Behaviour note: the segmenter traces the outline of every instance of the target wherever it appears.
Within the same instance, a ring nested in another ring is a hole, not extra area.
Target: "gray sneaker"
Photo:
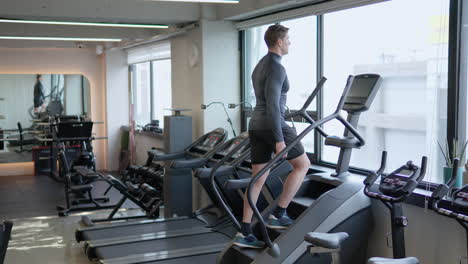
[[[266,226],[271,229],[278,229],[276,230],[287,229],[293,222],[293,220],[286,214],[284,214],[281,218],[277,218],[273,215],[270,215],[267,223]]]
[[[265,243],[264,242],[257,239],[253,234],[249,234],[248,236],[244,236],[242,233],[238,232],[235,237],[233,243],[233,244],[238,246],[242,248],[248,248],[261,249],[265,247]]]

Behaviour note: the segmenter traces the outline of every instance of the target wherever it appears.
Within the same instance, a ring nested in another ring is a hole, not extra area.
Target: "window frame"
[[[448,59],[448,66],[447,123],[446,132],[448,142],[452,142],[455,138],[464,142],[467,138],[467,133],[464,128],[466,127],[468,121],[465,112],[460,113],[460,109],[466,108],[467,101],[468,97],[466,89],[461,88],[468,86],[468,82],[465,78],[461,85],[461,74],[462,62],[460,56],[463,45],[468,43],[462,43],[463,13],[462,0],[448,0],[449,4]],[[323,76],[324,66],[324,15],[316,15],[317,19],[317,42],[316,59],[317,67],[316,71],[317,81]],[[314,153],[307,153],[308,156],[312,163],[321,166],[332,168],[336,168],[336,163],[327,162],[322,160],[322,152],[324,141],[320,134],[314,130]],[[247,51],[246,53],[247,45],[245,35],[245,29],[239,31],[240,36],[241,86],[241,97],[244,102],[246,91],[246,82],[249,77],[245,71]],[[319,119],[323,117],[323,94],[321,91],[317,96],[317,111],[310,116],[315,120]],[[246,132],[247,124],[247,120],[252,114],[253,109],[242,106],[241,115],[241,130]],[[349,166],[349,171],[353,173],[365,175],[373,171],[374,168],[362,168]],[[439,183],[423,181],[420,186],[433,191]],[[464,74],[468,74],[468,70],[465,70]],[[463,63],[468,64],[468,60]],[[450,145],[450,152],[452,151]]]
[[[150,91],[149,90],[150,102],[150,119],[147,124],[151,121],[155,119],[154,110],[155,106],[154,99],[155,88],[154,73],[154,69],[153,62],[167,60],[171,60],[171,66],[172,64],[172,58],[171,57],[167,58],[163,58],[135,63],[128,65],[129,75],[134,76],[136,75],[136,65],[142,63],[149,63]],[[134,108],[136,107],[135,103],[136,89],[137,82],[136,78],[132,78],[131,83],[130,81],[131,87],[130,91],[131,97],[130,101],[131,103],[131,107],[133,107],[133,112],[135,112]],[[145,124],[134,124],[137,126],[142,126],[147,125]],[[134,116],[131,122],[136,121]],[[172,82],[171,84],[171,95],[172,93]],[[164,122],[161,119],[160,122]]]

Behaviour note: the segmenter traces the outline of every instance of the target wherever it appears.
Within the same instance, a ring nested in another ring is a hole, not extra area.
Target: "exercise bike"
[[[408,219],[404,215],[401,203],[407,199],[413,192],[425,176],[427,165],[427,157],[423,157],[421,163],[421,168],[410,161],[386,176],[382,175],[386,165],[387,152],[383,150],[380,168],[374,173],[369,174],[364,182],[365,187],[364,192],[369,198],[380,200],[391,212],[392,244],[394,259],[375,257],[368,260],[368,264],[419,264],[419,259],[412,257],[406,257],[404,234],[404,229],[408,224]],[[340,248],[344,241],[348,238],[348,234],[343,232],[339,233],[323,233],[313,232],[306,234],[304,239],[311,244],[309,247],[309,252],[315,254],[330,253],[332,257],[332,264],[340,264]],[[379,177],[382,177],[378,190],[374,192],[371,188]]]
[[[453,186],[457,177],[457,170],[459,162],[460,161],[454,158],[452,175],[447,184],[442,184],[438,186],[431,196],[432,202],[432,209],[439,214],[448,217],[455,219],[465,230],[468,236],[468,185],[465,185],[454,192],[453,191],[451,204],[447,206],[442,206],[443,198],[449,193]]]

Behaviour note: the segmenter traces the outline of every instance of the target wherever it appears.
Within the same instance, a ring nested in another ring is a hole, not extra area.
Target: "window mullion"
[[[324,26],[324,16],[320,14],[317,18],[317,49],[316,53],[317,53],[316,69],[317,83],[323,77],[324,71],[323,65],[324,59],[324,40],[323,36],[324,36],[323,32]],[[313,162],[317,163],[322,160],[322,155],[323,143],[322,136],[318,132],[314,131],[314,154],[315,154]],[[315,120],[320,120],[323,116],[323,89],[317,94],[316,107],[317,111]]]
[[[447,107],[447,142],[454,142],[454,140],[460,139],[458,132],[460,116],[459,115],[460,83],[460,49],[461,33],[462,7],[461,9],[462,0],[450,0],[449,23],[448,66],[448,76]],[[449,154],[451,157],[453,150],[453,144],[448,144],[450,149]]]
[[[155,119],[154,112],[154,75],[153,73],[154,69],[153,65],[153,61],[150,61],[150,98],[150,122]]]

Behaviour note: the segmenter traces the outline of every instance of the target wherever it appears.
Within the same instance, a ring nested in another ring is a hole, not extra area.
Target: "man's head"
[[[36,76],[36,80],[38,81],[42,81],[42,75],[41,74],[37,74]]]
[[[279,24],[275,24],[275,25],[270,26],[265,33],[264,38],[264,39],[269,50],[272,51],[280,52],[279,56],[280,55],[283,55],[288,54],[289,48],[290,43],[288,34],[289,28],[283,26]]]

